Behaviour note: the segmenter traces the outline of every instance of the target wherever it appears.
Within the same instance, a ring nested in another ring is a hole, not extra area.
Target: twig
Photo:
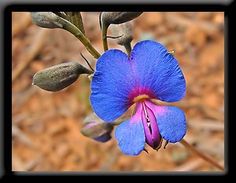
[[[172,170],[175,171],[192,171],[199,167],[203,164],[203,160],[201,159],[196,159],[198,160],[191,161],[184,164]]]
[[[67,20],[65,19],[60,18],[59,20],[58,18],[58,23],[62,24],[64,29],[68,31],[73,34],[76,38],[78,38],[85,47],[90,54],[95,58],[96,58],[96,59],[100,57],[100,53],[93,47],[91,43],[85,35],[73,24]]]
[[[12,82],[14,82],[21,74],[27,67],[30,63],[43,47],[44,42],[47,35],[48,31],[47,29],[41,29],[35,36],[33,43],[29,49],[24,53],[24,57],[20,57],[22,58],[18,60],[20,61],[16,61],[19,63],[17,67],[13,70],[12,78]]]
[[[179,142],[186,147],[186,148],[190,150],[194,153],[200,157],[204,160],[206,161],[215,167],[216,167],[221,170],[224,170],[224,167],[219,164],[213,159],[210,157],[209,157],[198,150],[191,145],[186,141],[184,139]]]
[[[94,70],[91,65],[88,61],[83,55],[81,52],[80,54],[84,60],[85,60],[87,64],[94,73]]]
[[[85,30],[83,24],[82,17],[80,13],[81,12],[65,12],[70,19],[69,21],[73,23],[76,27],[80,29],[80,30],[85,36]]]
[[[107,26],[102,26],[102,39],[104,51],[108,50],[107,36],[107,32],[108,28]]]
[[[102,39],[104,51],[108,50],[107,36],[107,32],[108,26],[103,24],[101,19],[102,13],[100,13],[99,16],[99,24],[102,31]]]
[[[65,12],[52,12],[58,16],[60,16],[60,17],[65,19],[69,21],[70,21],[70,17],[69,17],[65,14],[63,13]]]

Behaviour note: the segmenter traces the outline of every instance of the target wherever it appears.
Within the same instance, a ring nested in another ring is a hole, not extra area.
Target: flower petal
[[[162,44],[153,41],[147,40],[146,41],[142,41],[136,44],[133,49],[130,56],[130,60],[133,65],[134,72],[140,83],[140,87],[150,89],[154,93],[155,97],[163,101],[170,102],[174,102],[179,100],[184,97],[185,93],[186,87],[185,79],[176,59],[168,51]]]
[[[173,143],[180,141],[184,136],[186,133],[187,128],[186,125],[186,121],[184,112],[180,109],[176,107],[172,106],[155,106],[155,114],[159,130],[162,137],[166,140]]]
[[[128,60],[128,58],[126,54],[118,50],[109,50],[104,53],[98,60],[96,66],[96,71],[93,77],[91,85],[91,94],[90,99],[94,112],[102,119],[107,122],[111,122],[123,114],[129,107],[129,100],[128,96],[131,89],[133,88],[134,82],[132,75],[130,73],[131,65]]]
[[[127,155],[137,155],[141,153],[145,146],[145,136],[140,114],[141,110],[137,111],[135,116],[134,116],[129,120],[122,122],[115,130],[115,138],[117,139],[118,143],[119,146],[122,152]]]

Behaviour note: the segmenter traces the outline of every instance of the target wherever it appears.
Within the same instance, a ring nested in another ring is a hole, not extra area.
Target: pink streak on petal
[[[137,104],[135,108],[135,112],[136,110],[135,114],[131,117],[130,121],[131,123],[140,122],[141,118],[142,106]]]
[[[160,115],[165,115],[167,111],[167,108],[164,106],[158,106],[150,101],[151,100],[146,100],[145,103],[147,106],[153,110],[154,114],[158,114],[157,113]]]

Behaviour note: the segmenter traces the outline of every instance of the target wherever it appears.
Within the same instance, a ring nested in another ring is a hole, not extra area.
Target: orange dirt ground
[[[12,26],[12,49],[13,81],[12,92],[13,108],[12,135],[12,166],[14,171],[74,171],[78,172],[87,171],[209,171],[220,171],[179,144],[169,144],[166,149],[161,149],[157,152],[148,147],[149,153],[143,152],[137,157],[126,156],[121,153],[114,138],[106,143],[99,143],[83,136],[80,132],[83,120],[91,111],[89,100],[90,91],[88,78],[83,76],[71,86],[59,92],[53,93],[44,91],[37,87],[31,85],[33,76],[37,71],[64,61],[77,61],[87,67],[85,63],[80,56],[81,51],[94,66],[95,60],[84,48],[82,44],[72,35],[64,30],[54,29],[43,29],[31,23],[30,13],[13,13]],[[166,45],[169,50],[175,50],[175,55],[181,66],[187,82],[187,93],[185,98],[179,102],[172,104],[178,106],[185,111],[188,123],[188,130],[185,139],[198,149],[212,157],[220,164],[224,166],[224,14],[216,12],[208,13],[165,13],[161,13],[144,13],[134,21],[134,38],[132,45],[142,39],[154,39]],[[98,13],[82,13],[86,34],[99,52],[103,52],[98,20]],[[115,44],[114,40],[109,40],[109,46],[114,48],[123,49]]]

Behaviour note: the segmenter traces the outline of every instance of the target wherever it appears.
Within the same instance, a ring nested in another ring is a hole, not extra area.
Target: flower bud
[[[86,117],[83,123],[83,128],[81,129],[81,133],[85,136],[93,139],[100,142],[106,142],[110,140],[111,138],[111,133],[113,129],[113,125],[109,123],[107,123],[98,118],[95,113],[93,113]]]
[[[119,24],[130,21],[131,20],[132,20],[142,14],[142,12],[102,12],[100,15],[100,27],[101,25],[101,24],[106,27],[107,27],[111,24]]]
[[[133,39],[132,32],[133,34],[132,29],[132,24],[130,22],[126,22],[128,23],[125,23],[117,25],[112,25],[111,28],[112,32],[116,34],[117,35],[121,35],[121,37],[115,39],[116,41],[119,45],[124,45],[122,46],[129,44],[130,44]]]
[[[46,28],[63,28],[63,25],[62,24],[58,22],[58,18],[59,19],[61,18],[55,14],[51,12],[31,12],[31,15],[33,23],[41,27]]]
[[[80,74],[91,74],[92,72],[76,62],[67,62],[50,67],[38,72],[33,76],[33,85],[36,85],[41,88],[48,91],[57,91],[61,90],[70,85],[77,80]]]

